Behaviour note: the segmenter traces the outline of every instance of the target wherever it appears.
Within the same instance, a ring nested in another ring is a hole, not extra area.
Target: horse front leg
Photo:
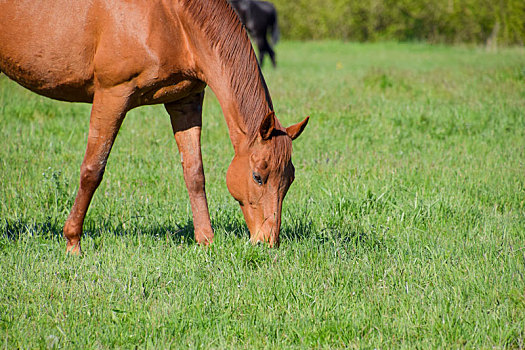
[[[80,239],[81,241],[83,223],[90,203],[94,193],[102,179],[109,154],[119,129],[126,114],[128,99],[122,96],[127,96],[121,88],[110,90],[101,90],[95,92],[91,114],[87,145],[86,152],[81,166],[80,175],[80,183],[78,192],[76,196],[74,204],[64,226],[64,235],[67,241],[66,252],[76,254],[81,254]]]
[[[204,92],[200,92],[178,101],[164,105],[169,113],[174,134],[178,147],[180,155],[184,178],[189,195],[193,219],[195,239],[199,244],[207,245],[212,242],[214,234],[211,224],[205,190],[205,179],[202,160],[200,139],[202,123],[202,104]]]

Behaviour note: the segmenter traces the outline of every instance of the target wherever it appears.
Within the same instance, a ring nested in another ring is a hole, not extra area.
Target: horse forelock
[[[228,73],[233,94],[237,99],[240,112],[245,124],[249,144],[253,144],[257,138],[260,125],[263,119],[274,108],[265,82],[261,72],[253,49],[246,31],[234,10],[226,0],[215,0],[211,1],[201,0],[180,0],[186,12],[199,28],[201,28],[220,58],[224,71]]]
[[[269,140],[270,153],[270,157],[269,162],[271,167],[275,169],[283,169],[291,159],[292,151],[292,141],[290,137],[283,132],[279,132]]]

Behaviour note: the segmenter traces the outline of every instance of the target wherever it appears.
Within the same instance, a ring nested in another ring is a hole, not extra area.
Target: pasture
[[[90,105],[58,102],[35,95],[0,75],[0,343],[2,348],[112,348],[116,347],[195,348],[426,348],[449,347],[486,348],[524,348],[525,338],[525,49],[512,48],[489,52],[481,48],[434,46],[419,44],[361,44],[334,42],[281,42],[276,48],[278,68],[263,68],[279,120],[286,126],[312,116],[304,134],[293,144],[296,179],[284,201],[280,249],[251,245],[240,208],[226,190],[225,173],[233,153],[220,107],[208,88],[204,106],[202,146],[210,211],[216,237],[209,249],[194,245],[190,208],[168,115],[162,106],[144,107],[129,112],[113,148],[103,182],[94,197],[84,224],[83,257],[66,256],[62,228],[75,195],[87,137]]]

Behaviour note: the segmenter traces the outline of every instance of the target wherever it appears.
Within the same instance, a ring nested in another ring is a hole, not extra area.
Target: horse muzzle
[[[241,205],[242,210],[250,233],[250,239],[253,244],[260,242],[268,243],[270,247],[279,247],[279,237],[281,222],[281,210],[273,211],[268,215],[264,215],[261,208],[255,208],[248,205]]]

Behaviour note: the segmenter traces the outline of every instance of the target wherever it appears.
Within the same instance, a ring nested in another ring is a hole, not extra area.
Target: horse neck
[[[230,137],[236,153],[243,144],[252,142],[255,138],[262,120],[273,108],[266,84],[257,63],[256,57],[247,35],[233,9],[227,4],[226,0],[222,0],[200,4],[200,0],[182,0],[185,4],[188,22],[186,32],[194,50],[193,55],[199,78],[209,85],[219,100],[229,131]]]
[[[206,81],[215,94],[221,106],[225,120],[228,126],[230,138],[236,152],[242,144],[251,143],[256,136],[258,129],[263,117],[273,110],[270,97],[261,73],[255,74],[249,71],[237,70],[233,67],[227,65],[221,64],[224,68],[222,74],[211,75]]]

